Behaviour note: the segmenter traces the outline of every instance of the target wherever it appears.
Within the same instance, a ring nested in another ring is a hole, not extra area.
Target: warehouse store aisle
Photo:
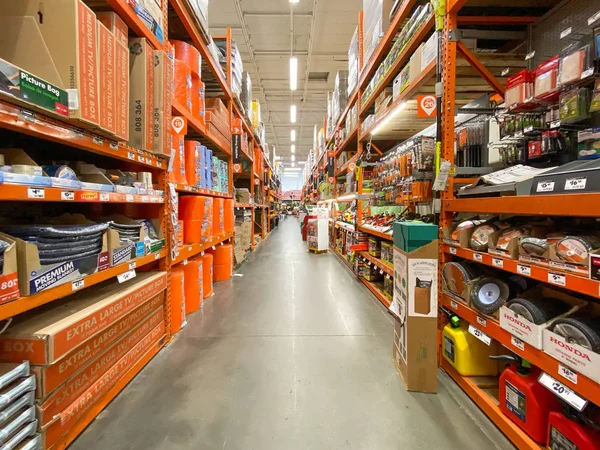
[[[458,388],[443,375],[438,396],[406,392],[391,360],[392,332],[391,319],[380,304],[334,255],[315,255],[307,253],[296,218],[287,218],[237,272],[243,276],[216,285],[216,295],[205,301],[200,311],[188,317],[188,325],[95,420],[70,448],[78,450],[219,449],[269,450],[308,449],[426,449],[435,448],[473,450],[513,448]]]

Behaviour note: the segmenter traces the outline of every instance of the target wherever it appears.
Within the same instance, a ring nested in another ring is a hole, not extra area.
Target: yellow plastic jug
[[[498,355],[498,343],[492,340],[489,346],[470,333],[467,326],[461,324],[459,317],[453,316],[449,324],[444,327],[443,332],[443,357],[456,369],[458,373],[464,376],[494,376],[499,374],[497,361],[490,359],[489,356],[494,355]]]

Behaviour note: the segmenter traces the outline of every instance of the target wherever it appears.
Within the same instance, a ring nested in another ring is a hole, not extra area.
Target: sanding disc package
[[[594,251],[600,249],[600,239],[595,236],[584,236],[567,236],[560,240],[556,245],[556,255],[560,260],[576,264],[587,264],[589,260],[589,255]]]

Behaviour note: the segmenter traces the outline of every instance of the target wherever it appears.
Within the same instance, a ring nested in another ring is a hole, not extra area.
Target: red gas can
[[[533,439],[542,444],[547,444],[548,422],[549,413],[553,411],[560,412],[560,403],[556,396],[537,381],[541,372],[537,367],[532,367],[530,363],[520,358],[501,358],[514,362],[502,374],[500,378],[499,393],[500,406],[503,413],[509,417]]]
[[[549,416],[548,439],[547,448],[551,450],[575,449],[580,450],[600,450],[600,433],[591,427],[576,421],[571,420],[559,412],[551,412]]]

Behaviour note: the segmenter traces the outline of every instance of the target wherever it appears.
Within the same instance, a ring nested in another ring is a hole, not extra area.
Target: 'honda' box
[[[437,321],[438,299],[437,289],[438,261],[438,240],[433,241],[411,252],[405,252],[394,246],[394,298],[389,309],[395,319],[394,324],[393,355],[394,363],[406,386],[407,390],[431,393],[437,392]]]
[[[92,337],[166,289],[166,272],[148,272],[138,274],[136,278],[121,284],[117,283],[114,279],[90,289],[81,291],[66,298],[58,304],[53,304],[45,311],[18,316],[11,328],[0,336],[0,359],[9,362],[19,362],[27,360],[36,365],[46,365],[55,362]]]
[[[145,38],[130,38],[129,43],[130,65],[130,102],[129,106],[130,110],[130,144],[136,148],[153,151],[154,105],[154,52],[152,48]]]
[[[0,2],[0,16],[9,17],[11,26],[3,29],[3,48],[28,47],[27,51],[16,51],[11,55],[4,58],[39,77],[56,84],[57,78],[61,80],[60,87],[65,88],[69,96],[69,117],[80,121],[82,126],[97,127],[99,122],[97,42],[97,23],[95,14],[80,0],[20,0]]]

